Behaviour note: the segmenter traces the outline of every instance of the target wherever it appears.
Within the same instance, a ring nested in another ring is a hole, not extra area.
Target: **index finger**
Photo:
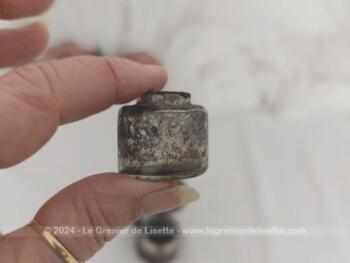
[[[117,103],[126,103],[150,90],[158,90],[164,87],[167,80],[167,75],[162,67],[155,65],[146,65],[119,58],[102,58],[90,56],[84,56],[30,65],[18,69],[0,78],[0,169],[17,164],[30,156],[42,147],[54,133],[59,125],[78,120],[102,111]]]
[[[13,19],[18,18],[38,15],[46,10],[52,5],[53,1],[54,0],[0,0],[0,19]]]

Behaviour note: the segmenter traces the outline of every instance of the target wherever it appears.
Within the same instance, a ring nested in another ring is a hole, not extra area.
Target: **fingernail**
[[[195,201],[199,199],[200,195],[194,188],[184,185],[168,188],[163,190],[150,193],[145,195],[141,200],[141,207],[140,207],[142,215],[147,215],[169,211],[186,205]]]
[[[199,199],[200,197],[200,195],[198,191],[191,187],[185,185],[182,185],[180,186],[175,187],[169,191],[171,192],[178,198],[180,206],[183,206],[190,203],[195,201]]]

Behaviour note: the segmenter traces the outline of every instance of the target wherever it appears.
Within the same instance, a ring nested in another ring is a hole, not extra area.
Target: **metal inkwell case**
[[[138,101],[137,104],[130,106],[124,106],[119,113],[118,127],[119,171],[145,180],[174,180],[190,178],[203,174],[208,169],[208,114],[205,108],[201,106],[191,104],[191,94],[182,92],[152,92],[144,94]]]

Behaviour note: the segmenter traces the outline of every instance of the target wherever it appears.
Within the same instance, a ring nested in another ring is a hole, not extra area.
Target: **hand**
[[[68,58],[27,65],[0,77],[0,168],[6,168],[15,165],[28,158],[41,148],[53,135],[58,127],[67,123],[76,121],[102,111],[117,103],[129,102],[146,91],[162,89],[167,79],[165,70],[161,66],[138,63],[129,59],[138,60],[138,56],[123,58],[100,58],[93,56],[78,56],[73,58]],[[106,173],[86,178],[66,188],[49,200],[38,212],[35,219],[44,226],[62,226],[85,227],[108,226],[125,227],[145,215],[171,210],[195,200],[199,197],[196,191],[186,186],[177,187],[174,182],[156,183],[138,181],[126,175]],[[62,262],[41,236],[28,224],[13,233],[0,237],[0,257],[2,262],[32,263],[49,262]],[[36,55],[46,47],[47,33],[42,25],[34,25],[24,29],[0,31],[0,66],[7,66],[21,62]],[[88,260],[114,236],[104,234],[79,237],[69,235],[57,237],[64,246],[80,261]],[[50,6],[50,0],[0,0],[0,18],[13,18],[36,14]],[[145,62],[144,57],[138,61]]]

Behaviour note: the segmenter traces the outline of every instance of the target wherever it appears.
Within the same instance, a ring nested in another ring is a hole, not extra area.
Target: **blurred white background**
[[[276,263],[313,262],[322,263],[350,261],[348,226],[350,221],[349,189],[350,185],[350,124],[348,118],[350,102],[350,27],[350,3],[345,0],[264,0],[140,1],[73,1],[62,0],[42,19],[49,27],[52,35],[51,46],[70,39],[91,50],[98,49],[108,55],[144,50],[160,58],[169,71],[170,81],[167,89],[190,91],[193,95],[194,102],[208,107],[210,114],[210,168],[206,175],[189,181],[201,191],[202,198],[177,215],[183,226],[239,227],[256,226],[301,227],[308,229],[308,235],[299,237],[195,237],[186,239],[186,245],[175,262],[257,262]],[[83,121],[61,127],[53,139],[35,156],[18,166],[1,172],[0,183],[0,228],[6,232],[26,224],[45,200],[67,185],[88,175],[117,169],[117,111],[116,107]],[[137,256],[131,239],[117,238],[90,262],[142,262]]]

